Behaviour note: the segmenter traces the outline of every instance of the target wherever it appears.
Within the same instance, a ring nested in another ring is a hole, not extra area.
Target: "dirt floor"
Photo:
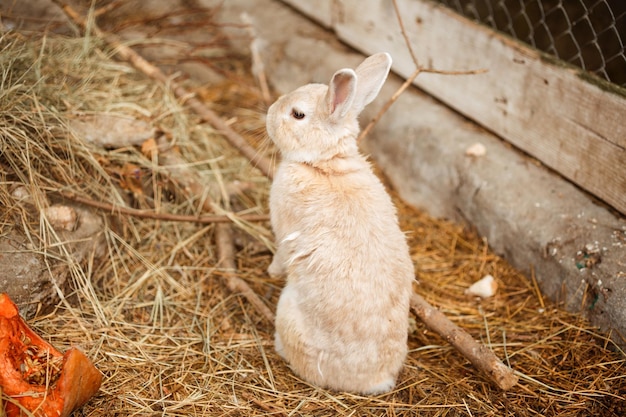
[[[61,351],[78,345],[105,376],[100,391],[74,416],[401,416],[626,416],[626,356],[618,347],[583,318],[545,300],[532,276],[524,276],[491,251],[485,241],[469,228],[430,217],[403,203],[391,189],[415,264],[420,294],[514,369],[521,382],[507,392],[501,391],[447,342],[413,317],[407,361],[394,392],[372,398],[314,388],[295,376],[273,349],[273,324],[261,308],[242,296],[232,277],[243,279],[266,308],[273,312],[283,283],[266,275],[273,248],[271,231],[265,219],[270,181],[220,133],[171,92],[168,84],[154,81],[117,56],[101,36],[69,25],[62,12],[45,4],[47,32],[41,29],[41,20],[14,8],[2,9],[0,119],[0,220],[0,238],[12,248],[0,247],[3,264],[32,262],[33,267],[19,270],[13,278],[29,276],[43,287],[36,301],[32,292],[21,292],[19,303],[33,328]],[[229,48],[230,41],[214,18],[218,10],[193,7],[189,2],[171,3],[167,12],[139,9],[136,2],[95,2],[101,29],[124,36],[128,44],[162,68],[174,80],[181,83],[272,162],[277,157],[263,130],[267,99],[250,71],[252,59]],[[489,274],[499,286],[494,296],[484,299],[466,294],[467,287]],[[78,217],[61,218],[49,207],[69,207]],[[230,216],[231,222],[199,221],[206,214]],[[15,280],[0,281],[0,291],[15,290]],[[234,248],[232,259],[220,242],[226,237]],[[205,33],[202,43],[186,31]],[[74,5],[81,15],[88,9]],[[243,27],[241,37],[251,36]]]

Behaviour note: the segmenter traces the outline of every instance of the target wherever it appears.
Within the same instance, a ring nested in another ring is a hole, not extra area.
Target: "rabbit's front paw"
[[[279,277],[285,275],[286,271],[284,266],[282,262],[279,260],[277,256],[275,256],[267,270],[268,274],[273,277]]]

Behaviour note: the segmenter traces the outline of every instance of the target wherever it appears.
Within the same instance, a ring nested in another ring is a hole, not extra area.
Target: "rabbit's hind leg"
[[[294,288],[287,284],[282,291],[277,305],[275,327],[275,350],[285,359],[290,363],[294,356],[302,356],[303,350],[305,332],[303,320],[297,301],[297,293]]]

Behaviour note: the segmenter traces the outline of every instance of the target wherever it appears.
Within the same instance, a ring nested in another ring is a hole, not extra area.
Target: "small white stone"
[[[466,294],[480,296],[478,297],[487,298],[492,296],[496,293],[498,285],[493,276],[487,275],[481,279],[473,284],[466,290]]]
[[[477,157],[484,156],[486,153],[486,149],[484,145],[480,143],[475,143],[466,149],[465,154],[469,156],[473,156]]]
[[[75,229],[77,221],[77,212],[71,207],[60,205],[54,205],[43,209],[43,214],[47,219],[51,226],[56,230],[62,230],[71,231]]]
[[[33,201],[32,200],[32,196],[31,195],[25,186],[19,186],[14,189],[12,193],[12,197],[17,200],[25,200],[29,202]]]

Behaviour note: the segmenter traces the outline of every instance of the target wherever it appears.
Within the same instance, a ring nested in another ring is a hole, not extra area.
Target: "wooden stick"
[[[70,200],[117,215],[126,215],[134,217],[179,222],[193,222],[202,224],[221,223],[230,223],[235,218],[251,222],[260,222],[269,220],[269,215],[265,214],[256,215],[246,214],[239,215],[235,213],[228,215],[197,216],[189,215],[182,215],[167,213],[159,213],[151,211],[141,210],[118,206],[109,203],[97,201],[84,197],[78,195],[72,192],[60,191],[61,196]]]
[[[398,98],[412,83],[420,73],[422,69],[418,68],[415,71],[401,86],[383,106],[379,112],[372,118],[368,124],[362,131],[357,138],[357,143],[359,143],[370,131],[378,122],[379,120],[384,114]]]
[[[262,155],[241,136],[228,126],[226,122],[178,83],[165,75],[160,69],[150,63],[130,48],[122,43],[117,36],[103,32],[94,23],[90,24],[71,7],[60,0],[52,0],[57,3],[72,20],[85,29],[89,28],[96,36],[103,39],[113,48],[120,59],[127,61],[144,74],[170,88],[174,95],[189,106],[192,110],[224,136],[231,144],[268,178],[273,178],[274,169],[269,159]]]
[[[235,250],[232,234],[232,226],[226,222],[221,222],[216,225],[215,239],[218,257],[218,265],[225,269],[226,277],[226,285],[231,292],[243,295],[257,311],[269,321],[273,323],[274,315],[261,299],[249,286],[245,281],[236,275]],[[159,154],[159,163],[178,168],[171,170],[174,178],[182,183],[184,192],[189,196],[196,195],[201,195],[204,187],[196,172],[187,168],[187,164],[181,156],[176,153],[171,148]],[[208,198],[204,198],[202,207],[206,211],[211,211],[213,208],[213,202]],[[160,143],[161,146],[165,144]]]
[[[499,360],[495,354],[484,345],[477,342],[464,330],[453,323],[442,313],[432,306],[417,293],[413,293],[410,303],[413,310],[429,329],[435,332],[444,338],[460,352],[477,368],[488,376],[503,390],[508,390],[518,383],[518,377],[514,374],[512,369],[508,367]]]
[[[232,226],[226,222],[219,222],[216,226],[215,238],[218,257],[218,265],[225,269],[226,285],[231,292],[243,295],[257,311],[269,321],[273,323],[274,315],[261,299],[249,286],[245,281],[236,275],[235,250],[232,234]],[[188,164],[178,153],[167,147],[163,138],[159,141],[159,147],[166,149],[159,154],[159,163],[175,168],[168,168],[174,179],[182,184],[182,188],[188,196],[203,195],[204,185],[196,172],[187,168]],[[214,203],[208,198],[204,198],[202,207],[206,211],[211,211]],[[239,216],[243,219],[248,216]],[[262,218],[268,218],[266,214]]]
[[[409,39],[404,27],[403,21],[401,17],[401,12],[400,14],[398,3],[397,5],[397,0],[393,0],[393,4],[394,10],[396,15],[401,32],[410,55],[417,69],[421,67],[413,50]]]
[[[487,69],[465,70],[457,71],[459,70],[438,70],[421,66],[414,52],[403,22],[397,1],[398,0],[392,0],[398,23],[408,51],[416,67],[417,73],[422,72],[439,74],[444,75],[470,75],[483,73],[487,72]],[[417,76],[416,74],[413,78]]]
[[[420,73],[431,73],[445,75],[471,75],[484,73],[488,70],[482,69],[457,71],[439,70],[421,66],[414,52],[403,23],[397,2],[397,0],[393,0],[393,5],[404,40],[410,55],[416,67],[414,73],[408,77],[405,81],[385,104],[362,131],[357,139],[357,144],[366,136],[377,123],[382,116],[386,113],[391,106],[398,98],[414,81]]]
[[[218,265],[225,270],[227,278],[226,284],[230,291],[236,294],[239,293],[243,295],[258,312],[262,314],[269,322],[274,323],[274,314],[249,286],[243,279],[239,278],[236,274],[235,251],[232,233],[232,228],[230,224],[222,223],[216,224],[216,242],[217,252],[219,260]]]

